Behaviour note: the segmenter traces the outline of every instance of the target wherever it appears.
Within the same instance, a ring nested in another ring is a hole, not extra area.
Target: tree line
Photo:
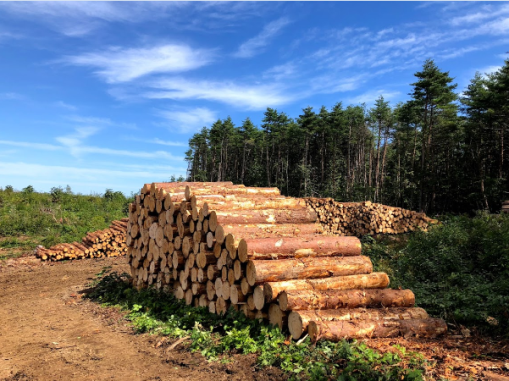
[[[296,119],[274,108],[267,108],[261,125],[257,127],[247,117],[240,126],[235,126],[230,117],[214,122],[210,128],[205,127],[191,138],[186,156],[189,181],[230,181],[250,186],[277,187],[286,195],[301,197],[330,197],[342,201],[372,201],[431,213],[458,212],[470,212],[481,209],[500,210],[501,201],[509,197],[507,125],[509,121],[509,60],[495,73],[484,75],[477,72],[461,95],[457,94],[457,86],[448,72],[442,70],[429,58],[416,73],[409,100],[392,106],[380,95],[373,107],[344,105],[340,102],[329,109],[323,106],[317,111],[307,106]]]

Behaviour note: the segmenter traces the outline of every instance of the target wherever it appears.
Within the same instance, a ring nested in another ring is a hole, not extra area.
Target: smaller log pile
[[[64,243],[55,245],[47,249],[41,246],[36,249],[35,256],[44,261],[56,261],[73,259],[113,257],[122,256],[127,254],[126,237],[128,218],[120,220],[116,220],[112,222],[109,228],[93,232],[89,232],[86,236],[82,238],[82,242]]]
[[[429,225],[438,223],[437,220],[427,217],[424,213],[420,213],[413,211],[370,202],[346,203],[338,202],[330,198],[307,198],[306,202],[317,214],[319,220],[326,234],[345,236],[355,236],[360,237],[365,235],[386,234],[400,234],[420,229],[426,231]]]
[[[502,202],[502,207],[501,212],[507,214],[509,214],[509,200],[507,200]]]

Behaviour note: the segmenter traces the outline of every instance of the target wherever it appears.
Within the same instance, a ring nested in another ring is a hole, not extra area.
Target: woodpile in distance
[[[373,272],[371,260],[361,254],[361,244],[357,237],[325,236],[316,214],[307,204],[306,200],[280,196],[278,188],[258,188],[234,185],[230,182],[210,183],[146,183],[130,208],[127,232],[128,257],[134,286],[141,288],[151,286],[172,293],[190,305],[205,307],[212,313],[223,314],[230,308],[241,311],[250,318],[267,320],[283,329],[288,328],[293,338],[298,339],[308,332],[313,340],[323,339],[338,340],[349,337],[389,337],[401,335],[436,336],[446,331],[446,324],[441,319],[431,319],[424,310],[414,307],[415,298],[410,290],[388,290],[389,279],[386,274]]]
[[[400,234],[420,229],[426,231],[429,225],[438,223],[438,221],[427,217],[424,213],[420,213],[413,211],[369,202],[345,203],[336,201],[330,198],[307,198],[306,200],[309,206],[317,213],[318,219],[326,233],[335,235],[346,236],[358,236],[382,234]]]
[[[70,243],[63,243],[55,245],[47,249],[41,246],[36,249],[35,255],[43,261],[56,261],[73,259],[115,257],[126,255],[127,250],[126,239],[128,217],[120,220],[116,220],[112,222],[109,228],[100,231],[90,232],[83,238],[81,243],[76,242]]]

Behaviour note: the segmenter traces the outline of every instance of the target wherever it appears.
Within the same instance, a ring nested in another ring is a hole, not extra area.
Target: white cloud
[[[295,76],[298,72],[297,65],[291,62],[284,64],[275,66],[267,70],[263,74],[263,78],[271,78],[277,81],[290,78]]]
[[[100,181],[106,178],[110,188],[112,185],[112,179],[117,178],[138,179],[137,181],[141,184],[147,179],[158,179],[162,177],[160,171],[151,171],[151,166],[145,166],[145,171],[141,168],[138,170],[129,170],[125,171],[99,168],[85,168],[68,166],[46,165],[36,164],[21,162],[0,162],[0,176],[4,176],[17,177],[21,176],[27,178],[29,182],[36,180],[48,180],[48,183],[57,184],[61,183],[66,184],[76,181]],[[85,185],[90,183],[81,183]]]
[[[78,157],[83,154],[99,154],[115,156],[121,156],[139,158],[154,159],[161,158],[171,160],[183,160],[183,157],[175,156],[168,152],[164,151],[155,151],[147,152],[143,151],[121,150],[92,146],[88,146],[84,144],[78,145],[80,136],[86,136],[87,131],[82,131],[72,135],[56,138],[62,145],[56,145],[40,143],[0,140],[0,145],[5,145],[17,147],[53,151],[68,151],[72,154]],[[91,129],[88,133],[92,133]]]
[[[124,137],[125,140],[142,142],[145,143],[162,145],[166,146],[179,147],[187,147],[188,145],[189,144],[183,142],[167,141],[158,138],[148,139],[142,139],[135,137]]]
[[[48,144],[42,143],[36,143],[28,142],[16,141],[0,140],[0,145],[6,145],[18,147],[36,149],[52,151],[57,151],[62,149],[62,147],[57,145]]]
[[[502,66],[492,65],[493,66],[488,66],[483,68],[479,70],[478,71],[483,74],[492,74],[496,72],[502,68]]]
[[[347,102],[353,104],[360,104],[364,103],[368,104],[372,104],[382,95],[385,101],[393,100],[402,94],[398,91],[389,91],[381,89],[377,90],[370,90],[364,93],[354,97],[347,99]]]
[[[284,27],[290,23],[290,22],[287,18],[283,17],[270,23],[266,25],[260,33],[256,36],[250,39],[245,42],[239,47],[238,51],[234,53],[234,56],[240,58],[249,58],[254,56],[262,52],[263,48],[269,43],[270,39],[274,36]]]
[[[95,73],[109,83],[118,83],[131,81],[140,77],[155,73],[160,73],[183,72],[198,68],[207,64],[212,61],[212,51],[199,49],[194,50],[187,45],[167,44],[146,48],[112,48],[106,51],[65,57],[63,61],[70,64],[98,68]]]
[[[26,98],[24,95],[12,92],[8,92],[6,93],[0,93],[0,100],[22,100]]]
[[[287,103],[293,98],[282,94],[283,88],[283,84],[257,85],[241,85],[233,82],[191,81],[182,78],[165,78],[152,83],[152,87],[159,89],[159,91],[145,92],[143,96],[150,99],[202,99],[221,102],[235,106],[245,107],[249,109],[262,109],[270,106],[271,107]]]
[[[183,109],[163,110],[158,112],[159,115],[167,121],[164,125],[175,131],[182,133],[187,133],[199,131],[203,127],[211,124],[218,119],[214,112],[206,108],[196,108],[192,109]],[[160,145],[164,141],[159,141]]]
[[[73,156],[79,157],[81,153],[81,148],[84,144],[85,139],[95,134],[100,130],[96,127],[79,127],[75,129],[75,133],[67,136],[57,137],[56,140],[66,147]]]
[[[121,22],[136,23],[165,15],[167,9],[177,9],[186,5],[178,2],[129,3],[96,1],[92,2],[56,1],[42,1],[38,2],[6,2],[0,3],[0,8],[14,15],[46,24],[51,28],[65,35],[72,37],[81,37],[109,22]]]
[[[92,117],[76,115],[68,115],[64,117],[64,118],[73,122],[83,124],[105,126],[120,127],[130,129],[137,129],[137,125],[130,123],[115,122],[108,118],[104,118]]]
[[[509,13],[509,6],[505,5],[495,8],[489,5],[481,7],[481,11],[470,13],[460,16],[455,17],[450,20],[450,24],[456,26],[462,26],[466,24],[476,24],[488,19],[492,19],[499,16],[504,15]]]
[[[72,111],[76,111],[77,109],[77,107],[70,104],[66,103],[62,101],[58,101],[54,103],[55,105],[55,106],[66,109]]]

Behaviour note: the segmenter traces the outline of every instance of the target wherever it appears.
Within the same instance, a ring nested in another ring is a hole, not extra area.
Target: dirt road
[[[200,380],[280,380],[282,375],[275,369],[256,370],[254,357],[238,356],[234,362],[227,365],[219,363],[207,363],[200,354],[191,354],[185,350],[174,349],[169,351],[159,342],[160,338],[148,335],[135,335],[118,313],[100,307],[93,303],[80,298],[80,291],[106,266],[112,266],[114,271],[126,271],[125,258],[112,258],[103,260],[87,260],[51,265],[21,266],[0,271],[0,380]]]

